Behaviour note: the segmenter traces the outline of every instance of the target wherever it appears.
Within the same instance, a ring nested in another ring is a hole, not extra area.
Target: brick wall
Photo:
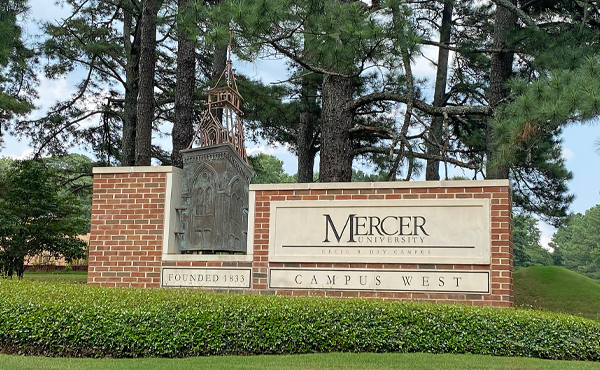
[[[121,167],[95,169],[88,279],[89,284],[105,286],[140,287],[161,287],[161,267],[194,268],[252,268],[252,286],[242,291],[258,294],[331,296],[336,297],[358,297],[401,300],[414,300],[444,303],[454,302],[470,305],[511,306],[513,301],[511,214],[511,192],[507,180],[481,181],[402,182],[384,183],[350,183],[251,185],[251,209],[249,230],[248,255],[185,255],[178,252],[175,241],[177,225],[175,207],[179,206],[181,170],[171,167]],[[491,239],[491,264],[409,264],[387,263],[290,263],[269,261],[269,228],[270,206],[272,201],[314,201],[359,200],[476,199],[490,199]],[[491,276],[491,294],[442,293],[371,291],[268,289],[269,268],[375,269],[392,270],[489,271]],[[240,291],[240,289],[212,289],[220,291]]]
[[[159,287],[164,228],[167,175],[172,172],[172,167],[120,167],[118,168],[95,168],[94,173],[88,277],[88,284],[116,287]]]
[[[414,300],[441,303],[459,303],[468,305],[503,306],[511,306],[513,302],[512,250],[511,215],[511,191],[507,180],[496,181],[476,181],[406,182],[382,183],[364,183],[362,189],[360,183],[310,184],[253,185],[255,206],[253,238],[253,289],[268,291],[268,268],[305,268],[411,270],[438,270],[491,271],[491,294],[418,293],[406,292],[319,290],[275,290],[268,293],[279,295],[307,295],[345,297],[358,297],[403,300]],[[269,228],[270,206],[272,201],[289,201],[318,200],[329,201],[362,200],[472,199],[491,199],[491,264],[401,264],[379,263],[283,263],[269,261]]]

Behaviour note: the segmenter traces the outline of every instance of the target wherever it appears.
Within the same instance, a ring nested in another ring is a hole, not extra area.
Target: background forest
[[[306,0],[59,0],[70,13],[67,17],[38,25],[44,35],[35,42],[24,42],[22,31],[28,8],[27,0],[0,0],[0,132],[29,140],[34,149],[33,161],[55,161],[50,176],[62,176],[54,182],[86,202],[89,198],[90,170],[92,166],[182,165],[179,150],[187,148],[204,109],[205,93],[225,68],[228,40],[236,60],[247,61],[275,57],[284,59],[289,73],[284,81],[267,85],[238,73],[247,139],[287,145],[298,158],[297,175],[284,174],[280,160],[260,153],[249,159],[257,174],[255,182],[409,181],[415,179],[438,180],[451,178],[451,168],[468,169],[474,178],[510,179],[514,193],[516,266],[554,263],[597,271],[596,241],[579,239],[582,230],[599,230],[592,222],[577,227],[588,215],[567,216],[573,197],[566,184],[572,177],[562,156],[561,130],[568,124],[586,124],[600,114],[600,2],[593,0],[493,0],[483,1],[439,0],[400,1]],[[82,75],[73,96],[58,96],[49,109],[32,116],[39,78],[59,79],[77,70]],[[538,219],[560,228],[553,241],[554,255],[547,254],[539,245]],[[429,81],[414,74],[414,69],[425,62],[433,67]],[[374,172],[366,174],[353,168],[353,163],[367,164]],[[157,137],[171,137],[171,148],[160,147]],[[93,154],[91,159],[71,154],[81,148]],[[437,58],[428,60],[426,50],[437,49]]]

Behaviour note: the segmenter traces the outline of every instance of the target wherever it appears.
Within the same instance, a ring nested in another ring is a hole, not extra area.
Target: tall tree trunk
[[[213,58],[212,69],[210,79],[210,83],[211,87],[215,85],[227,66],[228,52],[228,45],[216,45],[213,51]],[[213,115],[220,121],[218,122],[223,122],[223,108],[218,108],[213,111]],[[216,0],[214,4],[220,4],[223,0]]]
[[[154,113],[154,86],[156,59],[156,18],[161,2],[156,0],[142,0],[141,36],[139,86],[139,95],[137,109],[137,120],[135,144],[135,166],[151,166],[152,124]]]
[[[225,69],[227,64],[227,56],[228,46],[216,46],[214,50],[213,58],[213,62],[211,76],[211,87],[215,85]],[[223,122],[223,108],[217,108],[212,111],[215,118],[217,118],[219,122]]]
[[[448,69],[449,50],[440,46],[438,53],[438,61],[434,94],[434,97],[432,105],[438,107],[445,105],[445,99]],[[428,136],[430,143],[427,144],[427,155],[438,156],[441,154],[440,147],[443,141],[443,122],[444,118],[440,116],[434,116],[432,121]],[[440,44],[448,45],[450,42],[452,27],[452,17],[454,0],[444,0],[444,4],[440,32]],[[432,159],[428,159],[426,167],[426,180],[431,180],[435,181],[440,179],[439,172],[439,160]]]
[[[24,265],[24,260],[25,256],[23,256],[19,259],[21,260],[17,260],[15,266],[15,270],[18,280],[22,280],[24,275],[25,266]]]
[[[490,72],[489,105],[495,109],[508,95],[508,91],[505,87],[506,83],[513,73],[513,65],[514,53],[506,51],[492,53]],[[495,26],[493,38],[493,49],[505,50],[512,29],[516,27],[517,23],[517,16],[510,10],[501,6],[497,5],[495,20]],[[486,153],[487,159],[486,178],[491,179],[507,179],[509,174],[509,170],[507,166],[499,165],[495,162],[497,158],[496,148],[493,141],[493,132],[492,121],[490,119],[487,130],[487,146]],[[518,0],[508,0],[516,5]]]
[[[214,48],[213,60],[212,73],[211,78],[212,82],[210,83],[212,84],[216,83],[219,78],[226,67],[227,60],[227,56],[228,46],[218,46]]]
[[[322,81],[322,75],[315,74],[303,69],[302,72],[301,84],[300,109],[297,149],[297,183],[308,183],[313,182],[314,176],[314,166],[315,156],[318,151],[316,146],[317,130],[317,123],[319,115],[319,109],[317,105],[317,94],[319,79]],[[305,27],[303,44],[305,53],[307,57],[311,55],[315,52],[316,42],[316,37],[310,26],[311,22],[307,21]],[[319,10],[313,9],[313,13]]]
[[[318,151],[316,146],[317,130],[317,123],[319,115],[319,109],[317,105],[317,93],[319,80],[322,80],[322,75],[313,73],[305,69],[301,69],[299,73],[302,73],[301,82],[300,107],[297,149],[297,183],[309,183],[314,181],[314,170],[315,156]],[[306,57],[309,57],[315,53],[317,44],[315,35],[311,27],[311,21],[307,20],[304,29],[303,46]],[[319,11],[313,8],[310,12],[313,14]]]
[[[305,70],[301,82],[299,129],[297,148],[298,159],[297,180],[298,183],[308,183],[313,182],[314,172],[314,164],[316,152],[315,145],[315,130],[318,117],[316,100],[317,92],[317,86],[314,80],[314,76],[312,76]]]
[[[135,165],[135,143],[137,116],[137,99],[139,91],[138,83],[139,73],[139,67],[140,27],[133,28],[133,14],[124,7],[123,35],[126,58],[126,65],[125,69],[126,76],[125,87],[124,106],[122,120],[123,128],[121,165],[126,166],[131,166]],[[134,41],[131,43],[132,30],[135,30]]]
[[[171,157],[173,166],[183,167],[182,157],[180,151],[187,148],[191,141],[193,136],[193,103],[195,84],[195,50],[193,42],[188,37],[182,28],[178,33],[177,66],[177,74],[175,104],[175,120],[172,131],[172,142],[173,148]],[[178,7],[179,11],[185,10],[190,0],[178,0]]]
[[[353,156],[352,151],[352,144],[349,131],[352,127],[353,121],[353,113],[346,107],[352,98],[354,88],[352,78],[326,74],[323,79],[322,96],[322,114],[321,146],[319,182],[351,182]]]

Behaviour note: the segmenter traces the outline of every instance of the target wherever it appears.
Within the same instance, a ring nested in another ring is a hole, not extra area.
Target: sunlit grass
[[[87,280],[87,271],[54,271],[50,272],[38,271],[25,271],[24,276],[23,275],[24,280],[39,281],[54,282],[75,283],[79,283],[84,284]]]
[[[514,284],[515,306],[520,307],[529,307],[562,313],[577,315],[596,320],[600,320],[600,284],[589,278],[561,267],[553,266],[535,266],[529,268],[517,270],[514,274]]]
[[[600,364],[591,362],[571,361],[552,361],[528,358],[496,357],[477,355],[430,354],[418,353],[407,354],[389,353],[384,354],[362,353],[333,353],[329,354],[318,354],[274,356],[228,356],[196,357],[181,359],[148,358],[138,359],[92,359],[29,357],[0,355],[0,368],[15,370],[44,370],[48,369],[75,370],[167,370],[194,369],[227,370],[245,369],[268,370],[307,370],[311,369],[328,370],[348,369],[353,370],[447,370],[488,370],[534,370],[565,370],[600,369]]]

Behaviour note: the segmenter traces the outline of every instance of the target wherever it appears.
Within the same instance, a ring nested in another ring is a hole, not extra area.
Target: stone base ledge
[[[250,191],[306,190],[352,189],[384,189],[407,188],[472,188],[495,187],[511,187],[509,180],[501,179],[499,180],[453,180],[431,181],[404,181],[382,182],[350,182],[342,183],[338,182],[332,183],[294,183],[272,184],[250,184]]]
[[[198,254],[162,254],[162,261],[174,261],[205,262],[253,262],[253,255],[212,255],[204,254],[206,255]]]
[[[172,166],[123,166],[121,167],[94,167],[92,170],[93,174],[112,174],[135,173],[176,173],[180,174],[183,172],[180,168]]]

